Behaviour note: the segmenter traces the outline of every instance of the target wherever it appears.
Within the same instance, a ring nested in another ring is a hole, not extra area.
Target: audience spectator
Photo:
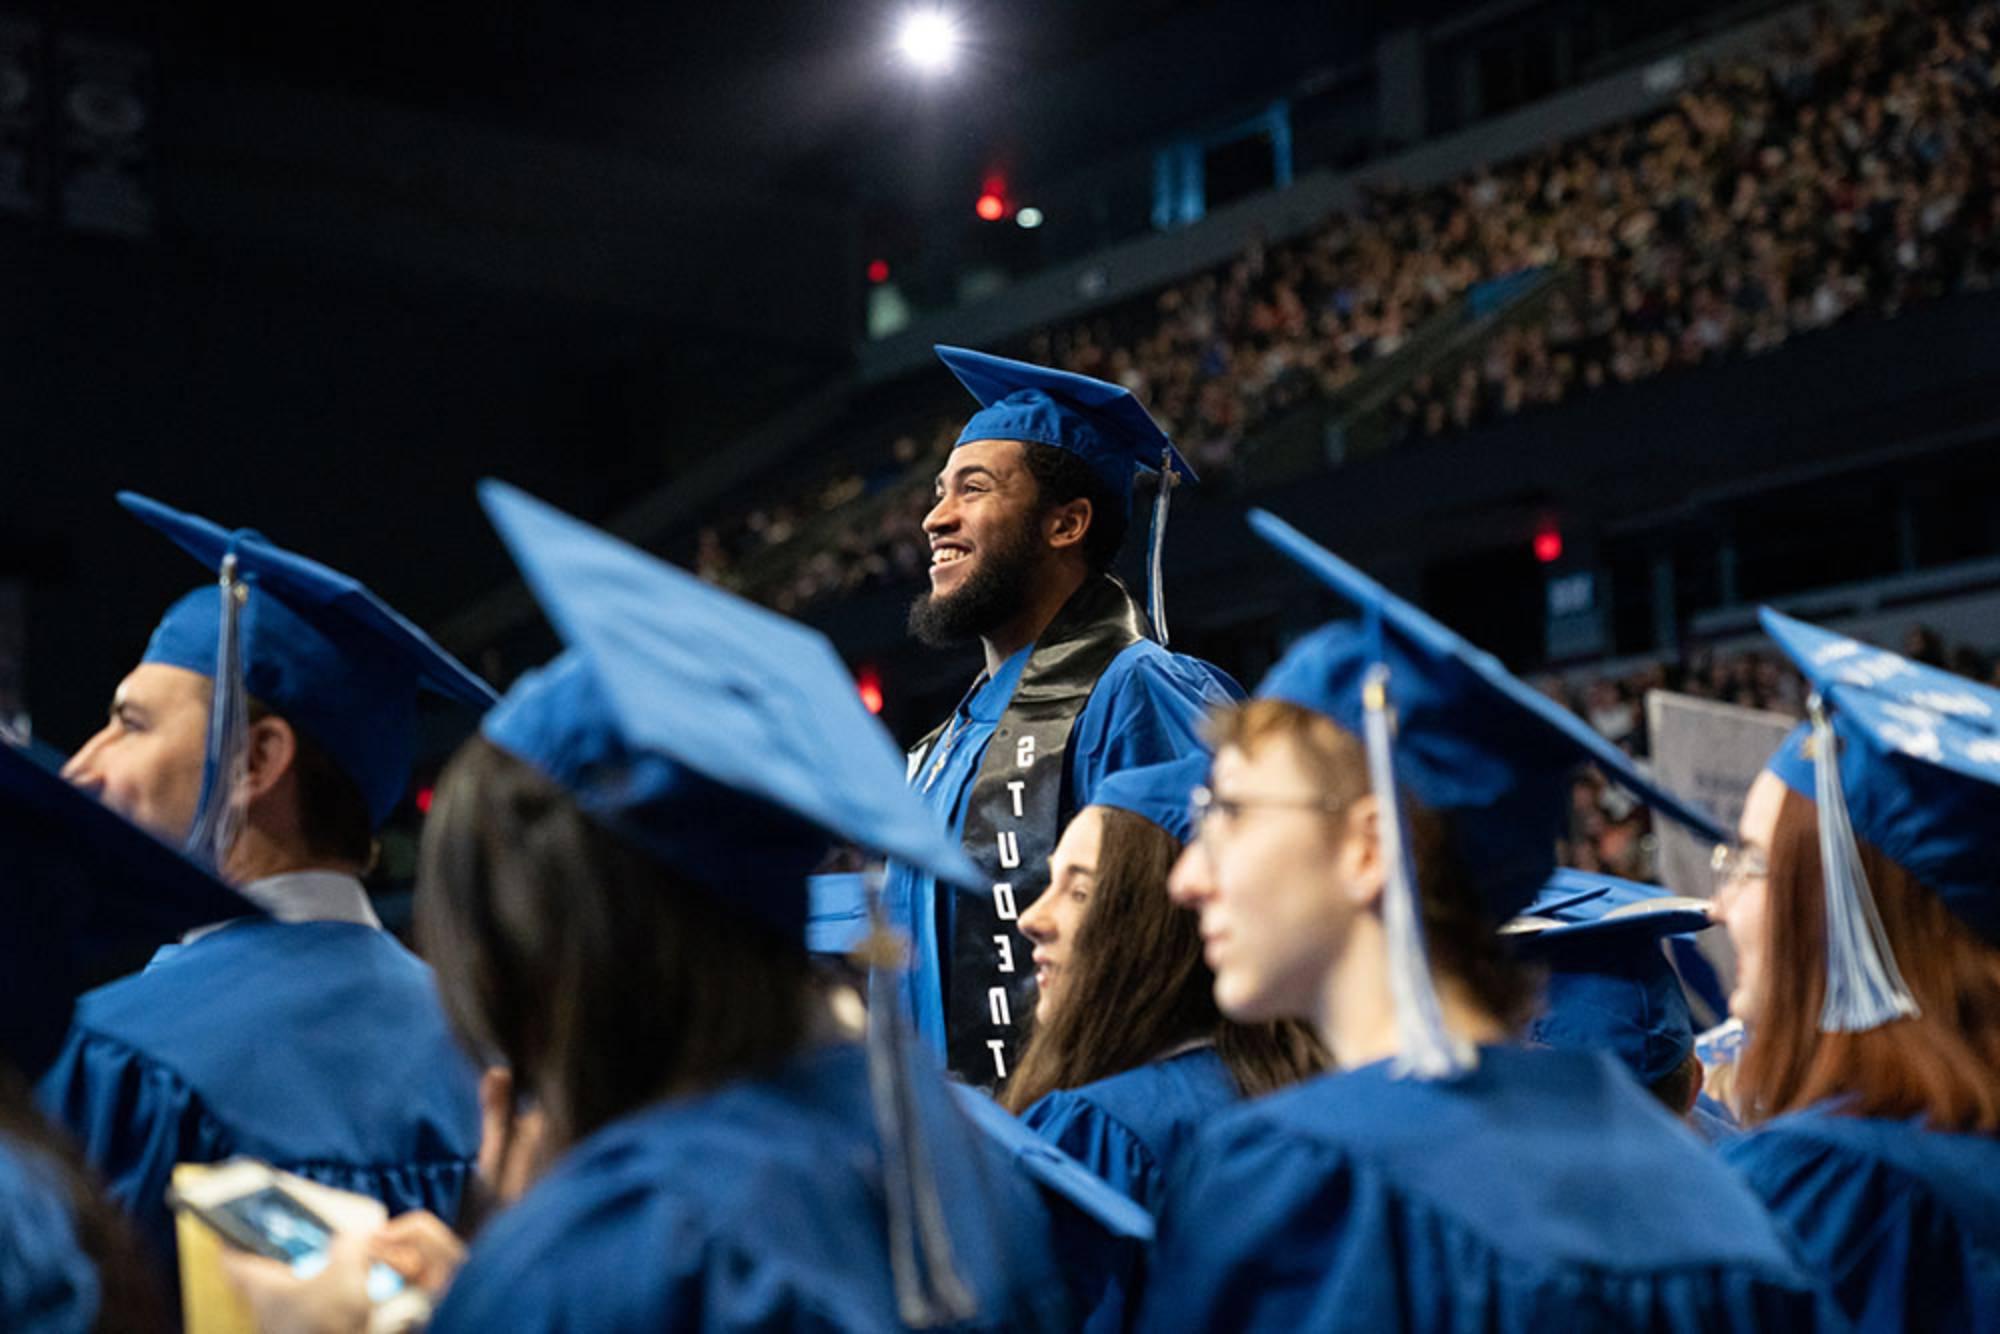
[[[1697,80],[1669,109],[1431,189],[1380,188],[1363,208],[1282,245],[1254,242],[1230,264],[1028,339],[1029,359],[1121,382],[1145,400],[1211,484],[1232,476],[1242,441],[1298,404],[1331,398],[1477,285],[1533,268],[1562,265],[1562,286],[1525,325],[1501,327],[1465,364],[1413,378],[1392,403],[1397,438],[1439,436],[1559,403],[1576,394],[1780,346],[1793,336],[1852,318],[1891,316],[1911,302],[1990,285],[2000,273],[2000,54],[2000,5],[1990,0],[1919,0],[1840,19],[1827,9],[1758,60],[1728,64]],[[881,464],[820,479],[811,490],[700,534],[695,561],[704,574],[786,610],[919,574],[926,560],[917,525],[960,416],[896,439]]]

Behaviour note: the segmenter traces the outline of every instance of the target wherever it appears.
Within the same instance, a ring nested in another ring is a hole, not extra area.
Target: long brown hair
[[[1180,1045],[1211,1038],[1241,1093],[1250,1098],[1283,1087],[1324,1068],[1324,1051],[1306,1026],[1291,1022],[1245,1025],[1224,1020],[1213,1001],[1214,977],[1203,959],[1197,919],[1169,901],[1165,884],[1181,844],[1159,826],[1129,811],[1106,807],[1090,902],[1073,944],[1060,1004],[1048,1021],[1035,1029],[1001,1101],[1017,1113],[1053,1090],[1076,1087],[1149,1062]]]
[[[1822,1033],[1817,1026],[1826,986],[1826,915],[1815,803],[1788,788],[1783,795],[1769,853],[1762,970],[1755,1022],[1735,1080],[1741,1113],[1749,1122],[1761,1121],[1839,1096],[1844,1114],[1897,1118],[1923,1115],[1936,1130],[1987,1132],[2000,1131],[2000,949],[1984,942],[1950,912],[1938,895],[1866,841],[1859,843],[1861,863],[1894,957],[1922,1013],[1860,1033]]]
[[[803,943],[753,921],[594,822],[552,781],[478,736],[463,746],[443,773],[422,844],[414,917],[419,944],[434,968],[444,1009],[466,1044],[484,1059],[509,1066],[518,1098],[534,1099],[546,1117],[542,1162],[615,1118],[666,1096],[697,1091],[778,1063],[804,1042],[814,981]]]

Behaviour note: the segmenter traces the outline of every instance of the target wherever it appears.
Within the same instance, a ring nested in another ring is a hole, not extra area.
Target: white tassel
[[[882,867],[876,863],[865,878],[871,937],[863,952],[870,962],[866,1045],[872,1102],[882,1150],[892,1276],[901,1324],[912,1329],[964,1324],[978,1316],[978,1304],[957,1270],[953,1247],[918,1111],[900,1007],[891,987],[896,950],[881,904]]]
[[[1410,860],[1394,776],[1393,747],[1394,716],[1387,699],[1388,668],[1379,662],[1370,668],[1363,685],[1364,735],[1371,789],[1378,803],[1381,852],[1385,865],[1384,912],[1390,980],[1398,1038],[1398,1053],[1391,1066],[1393,1076],[1429,1080],[1450,1078],[1470,1071],[1478,1064],[1475,1046],[1447,1032],[1426,956],[1414,873]]]
[[[1165,618],[1163,566],[1163,550],[1172,489],[1180,480],[1173,466],[1173,452],[1170,448],[1162,453],[1150,530],[1148,565],[1149,587],[1149,614],[1159,642],[1164,647],[1168,642],[1168,630]]]
[[[247,586],[237,577],[238,559],[233,551],[224,556],[219,573],[219,594],[222,601],[202,790],[186,845],[188,856],[219,872],[235,841],[242,818],[241,792],[247,774],[248,708],[241,643],[241,612],[247,596]]]
[[[1918,1016],[1918,1007],[1900,974],[1860,862],[1859,852],[1840,780],[1836,737],[1817,693],[1807,704],[1811,718],[1816,802],[1827,916],[1827,979],[1819,1027],[1824,1032],[1865,1032],[1899,1018]]]

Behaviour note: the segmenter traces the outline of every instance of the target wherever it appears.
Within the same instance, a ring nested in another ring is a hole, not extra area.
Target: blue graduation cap
[[[1150,615],[1164,642],[1161,555],[1169,498],[1173,484],[1198,480],[1194,470],[1136,397],[1122,386],[1082,375],[948,345],[935,345],[936,354],[981,405],[960,433],[957,445],[986,440],[1011,440],[1048,445],[1080,457],[1116,498],[1122,513],[1129,515],[1136,475],[1144,469],[1161,474],[1149,542]]]
[[[1860,1031],[1917,1011],[1883,933],[1854,839],[1865,840],[1940,896],[1950,910],[1984,939],[2000,945],[2000,691],[1763,608],[1759,614],[1765,629],[1805,676],[1811,688],[1810,721],[1790,735],[1767,767],[1790,787],[1816,802],[1828,912],[1829,978],[1820,1027],[1832,1031]]]
[[[185,857],[9,745],[0,745],[0,895],[9,925],[0,934],[0,977],[6,981],[6,1004],[0,1007],[0,1057],[32,1082],[61,1048],[75,1000],[86,990],[141,967],[154,949],[195,927],[262,912]]]
[[[1714,923],[1703,900],[1661,894],[1659,887],[1560,868],[1522,914],[1501,928],[1523,956],[1547,964],[1549,974],[1542,1013],[1529,1025],[1530,1039],[1558,1049],[1609,1051],[1649,1085],[1678,1069],[1694,1046],[1693,1019],[1685,992],[1661,945],[1669,937],[1699,932]]]
[[[1119,808],[1145,818],[1166,831],[1183,845],[1191,840],[1193,832],[1190,798],[1194,790],[1206,780],[1212,758],[1204,751],[1197,751],[1166,762],[1118,770],[1099,782],[1089,804]]]
[[[806,875],[834,841],[849,841],[963,885],[981,884],[971,862],[904,782],[905,764],[886,731],[861,703],[850,674],[824,635],[680,571],[503,483],[480,485],[480,500],[567,648],[555,662],[519,681],[481,725],[486,738],[534,766],[569,791],[588,813],[736,905],[795,935],[803,933],[807,911]]]
[[[484,709],[497,698],[492,688],[354,578],[269,542],[252,529],[231,530],[133,493],[119,492],[119,503],[220,577],[222,585],[196,589],[173,603],[155,630],[141,660],[192,670],[215,681],[208,769],[190,849],[214,864],[226,850],[230,784],[222,780],[236,762],[245,696],[264,702],[318,744],[358,787],[375,827],[385,820],[408,785],[415,755],[417,697],[422,689]]]
[[[1469,1068],[1475,1053],[1445,1035],[1423,950],[1398,791],[1453,819],[1459,860],[1495,919],[1505,920],[1527,904],[1552,873],[1574,769],[1587,760],[1649,804],[1708,838],[1725,842],[1726,833],[1710,815],[1654,783],[1626,755],[1583,722],[1513,676],[1493,658],[1268,512],[1253,509],[1248,521],[1259,536],[1358,607],[1361,620],[1333,622],[1301,638],[1261,682],[1256,695],[1287,700],[1325,715],[1367,745],[1372,789],[1391,818],[1382,823],[1389,882],[1384,907],[1402,1050],[1397,1070],[1430,1078]]]
[[[567,648],[553,664],[520,680],[482,723],[483,735],[564,787],[587,813],[739,911],[808,945],[808,872],[835,840],[851,842],[971,888],[983,883],[961,847],[907,785],[903,759],[879,722],[862,705],[850,674],[824,635],[701,581],[500,482],[485,481],[479,498]],[[899,1308],[909,1324],[948,1323],[970,1315],[971,1296],[955,1272],[924,1150],[919,1100],[912,1096],[912,1053],[893,1003],[871,1006],[868,1041],[874,1107],[881,1129]],[[826,905],[835,914],[852,881],[827,886]]]

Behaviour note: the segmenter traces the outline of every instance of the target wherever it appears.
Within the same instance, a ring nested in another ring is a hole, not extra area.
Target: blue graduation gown
[[[1489,1334],[1557,1330],[1810,1330],[1826,1312],[1817,1286],[1754,1196],[1613,1059],[1600,1053],[1487,1048],[1476,1071],[1449,1084],[1390,1079],[1387,1062],[1320,1077],[1216,1116],[1186,1156],[1161,1208],[1161,1231],[1139,1328],[1259,1330],[1480,1330]]]
[[[72,1208],[61,1180],[34,1150],[0,1136],[0,1329],[12,1334],[88,1334],[96,1328],[101,1297],[97,1269],[78,1244]]]
[[[2000,1330],[2000,1137],[1930,1131],[1919,1122],[1844,1116],[1824,1106],[1781,1117],[1722,1146],[1722,1154],[1797,1238],[1808,1260],[1822,1269],[1839,1304],[1860,1329]]]
[[[865,1052],[857,1043],[802,1051],[771,1074],[648,1107],[604,1128],[575,1147],[479,1237],[430,1324],[430,1334],[486,1334],[490,1331],[881,1330],[900,1328],[890,1266],[879,1144],[869,1095]],[[940,1080],[918,1082],[958,1269],[980,1306],[976,1329],[1053,1330],[1071,1328],[1062,1277],[1048,1242],[1049,1216],[1006,1152],[959,1114]]]
[[[1069,1154],[1127,1196],[1157,1215],[1171,1167],[1211,1116],[1240,1102],[1240,1093],[1214,1046],[1203,1046],[1076,1088],[1050,1092],[1021,1113],[1024,1124]]]
[[[242,1153],[325,1184],[375,1197],[394,1214],[421,1207],[453,1221],[476,1158],[480,1131],[476,1074],[451,1037],[427,966],[380,929],[351,923],[245,920],[161,953],[148,968],[82,997],[62,1052],[37,1091],[49,1116],[67,1126],[173,1278],[173,1225],[163,1195],[177,1161],[212,1162]]]
[[[1203,748],[1198,727],[1211,708],[1241,698],[1241,689],[1223,673],[1198,659],[1172,653],[1149,639],[1124,648],[1105,669],[1074,723],[1067,751],[1065,791],[1060,816],[1065,823],[1078,807],[1088,804],[1102,777],[1123,769],[1167,761]],[[884,908],[891,922],[907,933],[915,944],[912,965],[900,979],[901,995],[919,1037],[942,1059],[946,1041],[943,1001],[946,981],[939,951],[951,934],[953,899],[928,873],[891,861],[884,884]],[[943,737],[910,782],[956,836],[963,833],[970,795],[989,742],[1018,685],[1033,645],[1014,653],[991,677],[982,677],[956,709],[947,744]]]
[[[1726,1106],[1704,1093],[1697,1096],[1696,1102],[1687,1119],[1687,1123],[1703,1141],[1713,1146],[1720,1145],[1744,1133],[1743,1128]]]

